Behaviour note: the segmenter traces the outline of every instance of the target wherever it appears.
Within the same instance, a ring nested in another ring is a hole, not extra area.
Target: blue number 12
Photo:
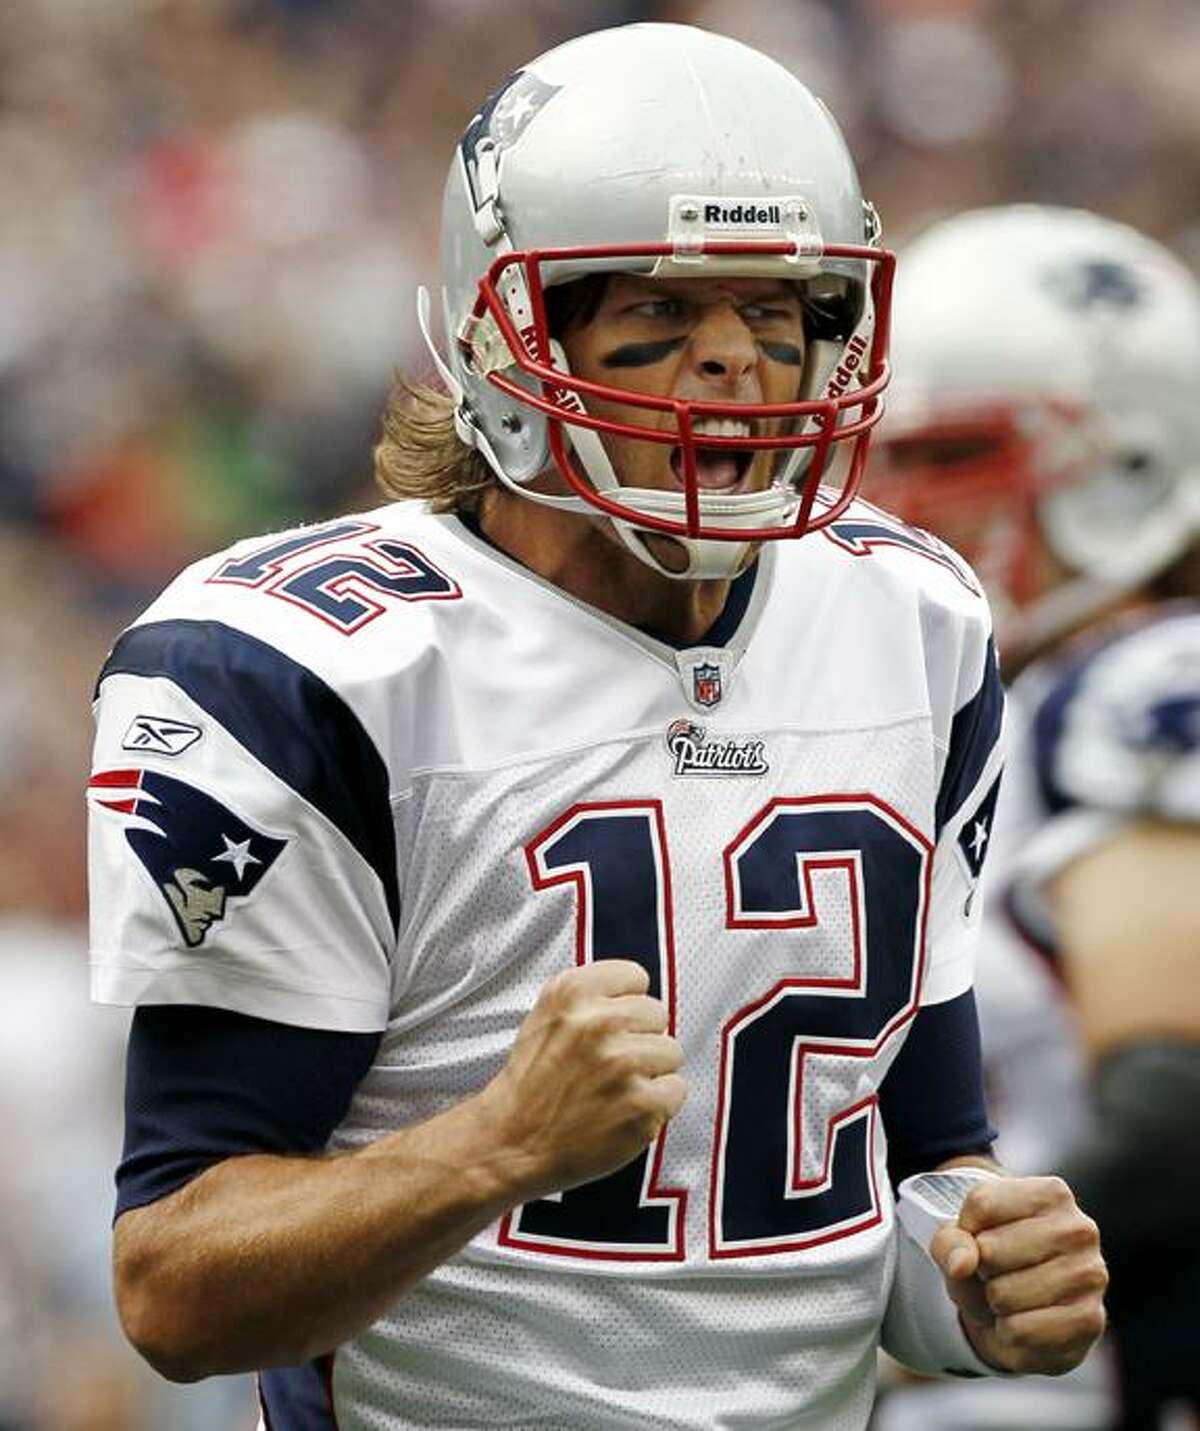
[[[878,1102],[874,1092],[846,1096],[858,1077],[823,1078],[816,1061],[870,1061],[916,1010],[932,849],[926,839],[880,800],[865,794],[773,799],[724,849],[726,928],[776,930],[795,941],[801,964],[806,932],[835,919],[851,945],[850,972],[783,977],[734,1010],[721,1028],[717,1102],[710,1163],[708,1254],[711,1259],[771,1255],[810,1247],[873,1227],[882,1215],[872,1156]],[[579,804],[570,809],[526,849],[534,887],[575,886],[577,962],[616,957],[635,959],[647,969],[651,993],[665,1002],[674,1032],[677,1008],[674,914],[666,831],[660,802]],[[664,1133],[637,1159],[605,1178],[517,1209],[501,1223],[500,1243],[545,1253],[611,1260],[683,1260],[687,1193],[662,1181]],[[832,874],[844,895],[836,909],[818,909],[813,876]]]

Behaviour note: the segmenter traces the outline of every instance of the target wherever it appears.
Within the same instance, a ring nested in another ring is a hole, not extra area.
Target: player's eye
[[[748,304],[742,306],[738,311],[746,322],[796,322],[798,315],[794,308],[788,308],[763,304]]]
[[[677,298],[662,297],[642,300],[630,306],[626,311],[633,316],[657,319],[682,319],[685,315],[685,305]]]

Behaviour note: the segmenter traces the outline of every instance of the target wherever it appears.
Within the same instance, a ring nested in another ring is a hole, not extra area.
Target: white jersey
[[[654,1146],[618,1174],[504,1215],[333,1358],[331,1420],[344,1431],[497,1425],[603,1431],[625,1428],[797,1427],[860,1431],[870,1414],[879,1328],[893,1273],[893,1215],[876,1094],[918,1008],[969,989],[979,904],[973,897],[998,777],[1001,704],[985,604],[969,572],[941,546],[858,503],[831,531],[765,549],[746,611],[727,644],[678,650],[573,600],[471,534],[459,519],[402,505],[238,546],[187,570],[118,643],[102,677],[91,800],[92,958],[94,996],[104,1002],[206,1004],[309,1027],[382,1032],[381,1046],[330,1146],[352,1149],[459,1102],[497,1073],[542,984],[565,966],[617,955],[643,962],[685,1051],[689,1101]]]

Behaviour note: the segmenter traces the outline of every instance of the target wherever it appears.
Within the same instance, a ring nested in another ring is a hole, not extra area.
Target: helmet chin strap
[[[620,518],[612,518],[612,523],[625,546],[662,574],[677,580],[729,579],[744,570],[753,547],[749,542],[685,537],[652,531]],[[782,523],[797,505],[795,497],[775,487],[762,492],[722,498],[706,493],[699,498],[703,517],[727,526],[752,528]],[[687,517],[682,493],[615,487],[610,494],[636,511],[681,521]],[[650,544],[656,537],[685,558],[679,570],[666,566]]]
[[[625,546],[643,561],[668,578],[681,581],[712,580],[731,580],[749,565],[752,544],[732,541],[676,537],[670,534],[659,534],[661,542],[675,544],[686,560],[686,565],[677,571],[667,568],[645,542],[646,531],[614,518],[613,525]]]

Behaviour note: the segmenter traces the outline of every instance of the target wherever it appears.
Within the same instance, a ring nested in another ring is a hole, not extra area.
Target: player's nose
[[[733,303],[721,303],[706,307],[693,328],[689,345],[693,369],[706,385],[732,397],[753,396],[741,390],[756,386],[758,351],[751,331]]]

